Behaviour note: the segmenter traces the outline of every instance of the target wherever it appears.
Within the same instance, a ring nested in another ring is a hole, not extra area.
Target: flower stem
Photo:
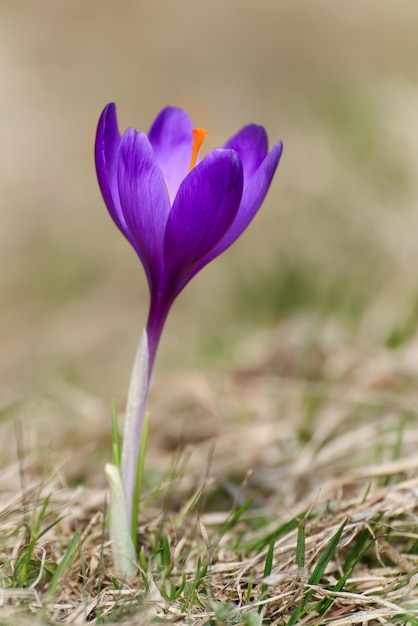
[[[121,459],[121,473],[126,505],[126,512],[129,523],[131,536],[135,547],[137,540],[137,523],[145,454],[149,425],[149,419],[146,412],[153,365],[159,341],[166,318],[172,302],[152,296],[147,325],[143,333],[137,352],[132,372],[127,402]],[[118,456],[114,438],[114,459],[117,460]]]
[[[136,480],[138,459],[144,418],[145,418],[149,386],[148,363],[148,343],[146,331],[144,330],[137,351],[132,372],[127,401],[121,458],[121,473],[130,530],[131,535],[132,510]]]
[[[124,491],[119,468],[112,464],[108,463],[105,468],[105,472],[107,477],[110,490],[111,503],[110,512],[110,524],[109,528],[112,547],[112,551],[115,570],[123,576],[134,576],[136,572],[136,554],[132,540],[130,530],[130,520],[127,515],[127,509]]]
[[[151,380],[152,373],[155,357],[162,332],[167,316],[172,304],[173,300],[167,300],[157,296],[152,295],[151,298],[146,330],[148,338],[148,347],[149,353],[148,370],[149,380]]]

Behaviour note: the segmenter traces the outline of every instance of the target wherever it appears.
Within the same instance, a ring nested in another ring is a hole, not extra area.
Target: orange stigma
[[[208,131],[202,128],[197,128],[192,130],[193,138],[193,143],[191,160],[189,170],[191,171],[195,166],[199,151],[200,148],[204,139],[208,133]]]

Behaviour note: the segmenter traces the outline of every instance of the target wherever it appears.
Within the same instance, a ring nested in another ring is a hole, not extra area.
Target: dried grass
[[[167,622],[201,624],[259,623],[286,624],[298,606],[304,609],[295,624],[415,624],[418,619],[418,464],[416,450],[418,437],[416,384],[418,369],[412,344],[403,355],[348,346],[341,337],[318,336],[317,345],[310,348],[310,358],[317,355],[318,369],[307,379],[291,360],[300,362],[303,334],[284,353],[281,333],[269,339],[269,348],[253,370],[169,376],[154,388],[152,436],[147,463],[150,473],[161,472],[142,508],[139,532],[143,563],[149,568],[133,580],[120,581],[113,569],[105,524],[106,494],[102,487],[69,486],[66,482],[70,467],[62,458],[80,457],[80,451],[51,452],[50,469],[42,478],[39,454],[31,451],[1,472],[0,516],[3,591],[1,597],[0,620],[1,624],[52,623],[91,624],[110,621],[145,624],[156,618]],[[13,576],[18,559],[28,542],[46,498],[50,498],[40,528],[51,527],[33,546],[33,573],[19,589]],[[317,584],[310,583],[313,571],[338,530],[342,534]],[[62,562],[77,530],[80,534],[73,554],[51,593],[49,588],[55,567]],[[184,416],[186,424],[182,433],[183,451],[168,470],[169,460],[181,440],[172,427]],[[337,588],[349,561],[359,557],[341,588]],[[64,406],[72,390],[61,387],[59,402]],[[166,600],[175,588],[181,589],[177,598]],[[305,554],[297,555],[303,537]],[[170,563],[163,559],[164,541]],[[62,437],[71,441],[71,427]],[[181,591],[182,576],[188,584]]]

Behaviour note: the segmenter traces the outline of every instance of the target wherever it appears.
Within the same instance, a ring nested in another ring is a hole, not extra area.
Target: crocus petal
[[[267,155],[268,149],[268,138],[264,127],[255,124],[251,124],[244,127],[235,135],[229,139],[225,145],[225,148],[234,149],[238,154],[242,162],[244,171],[244,185],[258,169]]]
[[[123,234],[130,240],[130,235],[120,205],[118,185],[117,161],[121,139],[118,128],[116,113],[116,107],[114,103],[110,103],[104,109],[100,118],[97,130],[95,146],[95,161],[99,185],[106,205],[111,216],[114,221]]]
[[[254,217],[264,200],[279,162],[283,148],[282,142],[278,142],[264,160],[260,167],[250,180],[244,187],[241,203],[238,211],[233,223],[224,236],[219,242],[198,264],[193,275],[234,243],[238,237],[242,234]]]
[[[193,273],[193,268],[204,256],[208,254],[224,235],[234,220],[241,200],[243,185],[243,173],[241,161],[233,150],[217,149],[206,156],[201,163],[192,170],[181,185],[171,210],[167,224],[164,248],[166,279],[165,289],[177,293],[184,287]]]
[[[129,128],[122,137],[119,154],[118,182],[121,208],[135,248],[144,266],[151,289],[154,289],[159,280],[163,267],[163,248],[164,232],[170,209],[170,203],[163,175],[159,167],[151,145],[146,135]]]
[[[189,115],[181,109],[173,107],[166,107],[158,115],[151,127],[148,136],[167,184],[172,204],[173,203],[179,187],[184,178],[187,176],[189,170],[193,143],[193,137],[192,133],[193,125]]]

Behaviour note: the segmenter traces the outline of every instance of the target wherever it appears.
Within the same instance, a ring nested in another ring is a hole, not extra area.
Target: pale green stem
[[[127,402],[121,460],[121,472],[127,510],[127,515],[130,525],[133,518],[133,505],[139,453],[142,436],[142,431],[146,410],[149,386],[148,353],[148,340],[146,331],[144,330],[136,355],[131,378]]]
[[[120,469],[114,465],[108,463],[105,467],[105,471],[109,484],[111,504],[110,509],[110,534],[114,564],[115,570],[123,577],[135,575],[137,569],[135,561],[136,555],[130,531],[130,520],[127,514],[127,509],[121,476]]]

